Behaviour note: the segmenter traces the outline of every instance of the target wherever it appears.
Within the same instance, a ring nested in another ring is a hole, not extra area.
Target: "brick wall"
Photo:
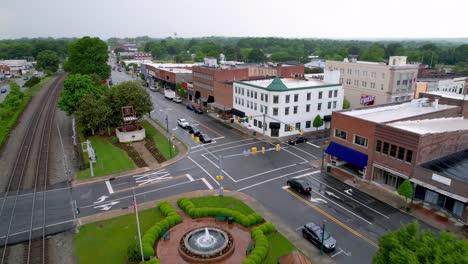
[[[289,78],[290,78],[295,74],[304,74],[304,65],[285,66],[280,64],[278,64],[277,67],[277,71],[278,77]]]
[[[449,133],[425,135],[421,137],[419,146],[417,156],[416,164],[420,164],[446,156],[468,148],[468,131],[458,131]]]

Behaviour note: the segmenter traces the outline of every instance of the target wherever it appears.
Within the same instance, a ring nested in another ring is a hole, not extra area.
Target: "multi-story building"
[[[409,102],[396,103],[361,109],[333,112],[330,136],[331,143],[326,149],[328,165],[332,174],[346,175],[374,183],[386,190],[395,192],[403,181],[407,179],[417,185],[416,192],[416,198],[433,205],[438,206],[450,211],[467,223],[467,212],[460,211],[459,207],[465,207],[468,200],[468,177],[466,173],[466,167],[468,163],[468,157],[464,154],[468,148],[468,121],[460,117],[460,106],[440,104],[438,100],[431,102],[426,98],[413,100]],[[455,153],[464,161],[459,163],[453,162]]]
[[[415,93],[415,97],[419,96],[419,92],[432,92],[437,91],[448,92],[456,94],[464,94],[466,93],[465,89],[465,85],[467,77],[458,77],[450,78],[447,77],[443,78],[418,78],[416,85]]]
[[[325,128],[326,122],[321,127],[315,128],[313,125],[313,121],[318,114],[323,119],[328,121],[332,111],[342,110],[343,94],[342,85],[338,83],[339,75],[332,75],[329,79],[326,74],[325,80],[313,79],[304,79],[302,76],[297,78],[279,78],[245,81],[234,81],[234,89],[233,108],[231,112],[236,117],[252,116],[252,120],[247,123],[242,123],[247,127],[257,132],[274,137],[282,137],[297,134],[301,131],[306,132]],[[290,131],[291,125],[294,130]]]
[[[146,80],[150,83],[159,82],[165,87],[169,87],[173,89],[177,83],[188,82],[192,82],[192,64],[160,64],[150,63],[142,63],[141,66],[142,71],[145,75]]]
[[[335,61],[326,61],[326,69],[340,70],[341,74],[340,81],[343,85],[346,99],[349,100],[352,108],[374,105],[379,105],[398,101],[402,101],[412,99],[414,95],[414,86],[416,81],[418,69],[418,65],[407,64],[405,56],[391,56],[388,63],[369,62],[353,60]]]
[[[450,92],[436,91],[432,92],[428,92],[420,93],[420,97],[423,98],[428,98],[432,101],[435,101],[437,99],[439,103],[459,106],[459,115],[468,118],[468,94],[458,94]]]

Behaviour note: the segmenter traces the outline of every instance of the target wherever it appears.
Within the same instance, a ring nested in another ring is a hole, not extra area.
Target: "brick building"
[[[447,162],[440,166],[441,159],[447,159],[454,160],[449,155],[468,149],[468,121],[460,117],[460,106],[442,104],[436,100],[431,103],[428,98],[414,99],[410,102],[389,104],[377,107],[336,112],[332,114],[330,145],[325,151],[328,155],[327,160],[332,173],[345,174],[374,183],[384,189],[396,192],[401,183],[407,178],[417,186],[416,198],[432,206],[444,208],[466,223],[467,215],[465,211],[460,209],[465,207],[468,200],[468,174],[456,173],[450,167],[458,168],[456,164]],[[427,169],[438,160],[439,167],[446,170]],[[461,164],[468,165],[468,155]]]
[[[160,83],[164,87],[169,87],[173,89],[177,83],[188,82],[192,82],[192,64],[164,64],[146,63],[142,63],[142,71],[145,75],[146,80],[151,84],[156,83]]]
[[[439,103],[443,104],[447,104],[459,106],[460,108],[459,114],[462,115],[466,118],[468,118],[468,95],[464,94],[457,94],[450,92],[437,91],[435,92],[430,92],[420,93],[420,97],[423,98],[429,98],[431,102],[434,102],[437,98]]]

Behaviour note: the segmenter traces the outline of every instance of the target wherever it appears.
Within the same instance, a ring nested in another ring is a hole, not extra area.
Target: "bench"
[[[249,255],[252,250],[253,250],[254,246],[254,245],[251,241],[251,244],[250,242],[246,250],[246,255]]]
[[[218,221],[218,220],[221,221],[226,221],[227,217],[224,215],[219,214],[215,216],[215,220]]]
[[[166,230],[161,236],[163,239],[164,240],[170,239],[170,231],[168,230]]]

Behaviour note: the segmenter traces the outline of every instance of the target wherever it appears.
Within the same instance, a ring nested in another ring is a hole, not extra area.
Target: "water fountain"
[[[219,228],[211,227],[204,227],[195,229],[185,234],[181,239],[179,245],[179,251],[184,259],[194,262],[198,262],[202,261],[213,262],[217,261],[231,254],[234,248],[233,239],[229,233]]]

